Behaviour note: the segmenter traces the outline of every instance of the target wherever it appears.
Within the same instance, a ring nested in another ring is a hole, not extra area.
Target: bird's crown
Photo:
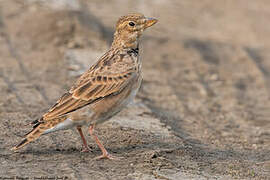
[[[116,27],[116,31],[120,31],[127,30],[131,32],[134,31],[141,31],[153,25],[157,22],[157,19],[152,18],[148,18],[143,15],[144,14],[138,13],[132,13],[125,16],[120,17],[118,21],[117,22]]]

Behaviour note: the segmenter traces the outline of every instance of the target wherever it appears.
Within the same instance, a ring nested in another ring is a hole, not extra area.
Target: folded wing
[[[136,71],[135,65],[129,64],[124,60],[118,58],[126,58],[123,56],[117,56],[113,57],[109,56],[103,56],[103,58],[93,66],[84,74],[79,78],[75,85],[71,88],[69,92],[65,93],[57,102],[47,113],[43,115],[43,120],[48,119],[46,120],[57,118],[67,114],[94,102],[98,100],[107,96],[117,94],[123,90],[129,82],[134,78],[136,74],[135,69]],[[122,63],[118,63],[120,59]],[[117,61],[117,63],[113,63]]]

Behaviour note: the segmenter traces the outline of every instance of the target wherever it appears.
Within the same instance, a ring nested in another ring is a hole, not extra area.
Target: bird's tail
[[[47,130],[54,127],[55,125],[59,123],[59,121],[62,121],[66,118],[60,118],[56,120],[54,119],[53,121],[43,120],[43,118],[41,118],[41,119],[33,121],[31,124],[33,125],[33,129],[25,135],[25,138],[17,145],[10,150],[15,151],[21,148],[31,142],[37,139],[38,138]]]

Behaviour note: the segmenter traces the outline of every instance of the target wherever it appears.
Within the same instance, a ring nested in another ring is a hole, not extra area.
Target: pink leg
[[[94,125],[90,125],[89,130],[90,135],[92,136],[97,144],[101,150],[102,151],[102,155],[95,158],[96,159],[101,159],[105,158],[110,159],[115,159],[114,157],[110,155],[104,147],[103,145],[98,138],[94,133]]]
[[[82,130],[80,126],[77,126],[77,130],[78,130],[82,140],[83,144],[83,148],[81,152],[89,152],[90,150],[90,149],[87,144],[87,142],[83,134]]]

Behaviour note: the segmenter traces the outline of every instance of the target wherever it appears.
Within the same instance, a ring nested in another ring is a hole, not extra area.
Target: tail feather
[[[16,150],[25,145],[29,143],[31,141],[27,141],[29,140],[25,138],[26,139],[24,139],[17,145],[10,150]]]
[[[33,125],[39,123],[43,118],[39,119],[37,119],[31,122],[30,124]]]
[[[32,122],[33,126],[33,129],[25,135],[25,138],[17,145],[10,150],[15,151],[21,148],[31,142],[35,140],[41,136],[44,132],[45,131],[51,128],[52,128],[60,122],[64,121],[67,118],[63,117],[61,118],[59,118],[48,121],[44,121],[42,117],[39,121],[36,121],[36,120]]]
[[[14,151],[19,149],[26,145],[32,141],[36,140],[37,138],[41,136],[45,129],[43,131],[43,128],[41,126],[44,124],[39,124],[39,125],[33,128],[30,132],[26,134],[24,139],[17,145],[10,150],[13,150]]]

